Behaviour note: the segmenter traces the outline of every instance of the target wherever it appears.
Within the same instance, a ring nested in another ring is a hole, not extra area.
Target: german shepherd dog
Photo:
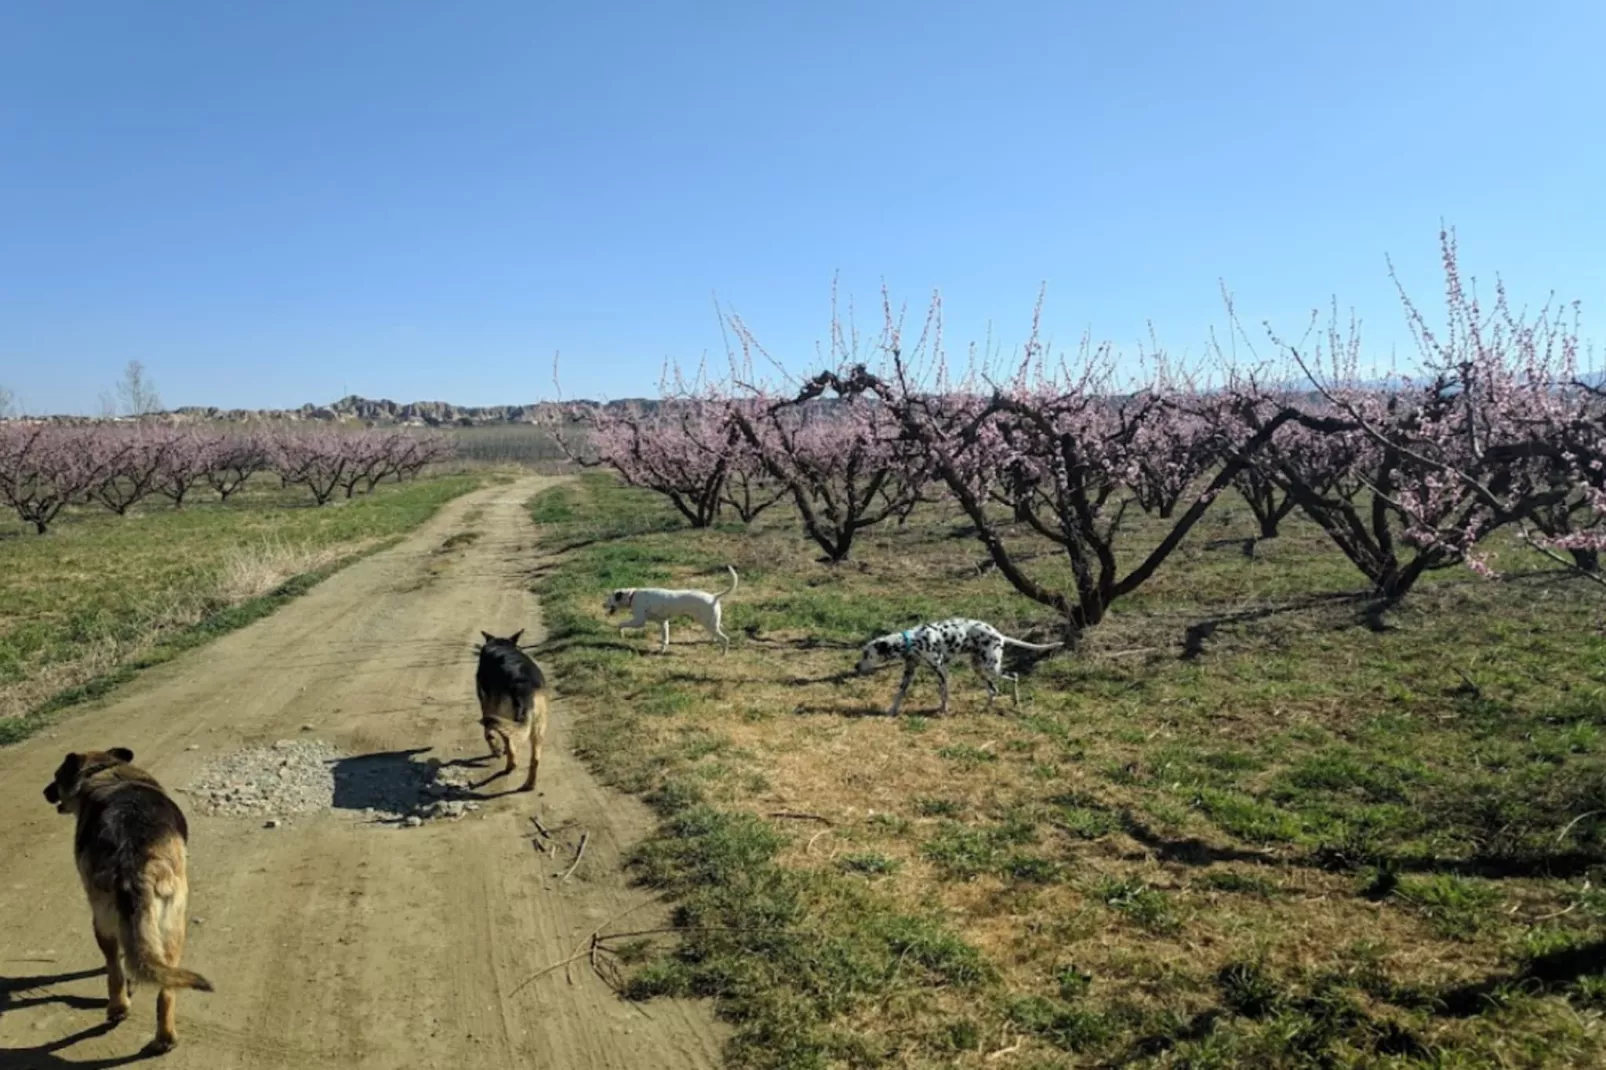
[[[492,757],[506,752],[506,767],[500,775],[510,774],[518,767],[513,741],[528,738],[530,742],[529,770],[521,791],[534,791],[548,717],[547,684],[539,667],[518,645],[523,629],[507,638],[498,638],[482,631],[484,642],[480,648],[476,682],[483,732]]]
[[[128,1016],[134,979],[159,985],[156,1035],[145,1050],[149,1055],[169,1052],[178,1042],[174,1024],[178,989],[214,990],[212,984],[200,974],[180,967],[187,926],[187,824],[184,814],[152,776],[131,764],[134,754],[125,748],[67,754],[43,794],[63,814],[77,814],[74,848],[77,867],[91,908],[96,941],[105,958],[108,982],[108,1022],[118,1023]]]

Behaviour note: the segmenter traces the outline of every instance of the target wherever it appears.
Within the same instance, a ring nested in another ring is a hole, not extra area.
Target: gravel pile
[[[224,756],[210,763],[186,790],[203,813],[226,816],[282,816],[312,812],[331,808],[335,790],[334,762],[343,756],[332,744],[317,740],[282,740],[270,746],[253,747]]]
[[[438,759],[415,761],[406,751],[352,756],[319,739],[296,739],[245,749],[213,760],[186,789],[196,810],[209,815],[266,818],[265,827],[279,828],[287,817],[331,809],[358,811],[373,820],[414,828],[430,820],[455,820],[479,809],[480,803],[467,796],[476,770],[444,764]]]

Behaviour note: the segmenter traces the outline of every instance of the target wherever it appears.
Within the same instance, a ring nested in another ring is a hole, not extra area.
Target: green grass
[[[0,743],[13,743],[41,727],[66,707],[102,696],[143,669],[265,615],[364,552],[380,548],[424,521],[447,501],[480,484],[477,476],[453,476],[379,487],[373,495],[319,509],[306,506],[294,491],[282,491],[260,476],[226,504],[195,502],[181,510],[152,506],[123,517],[87,508],[69,513],[44,536],[31,535],[10,522],[0,525]],[[229,565],[248,565],[261,593],[230,586]]]
[[[1159,933],[1172,933],[1181,927],[1175,915],[1171,900],[1164,892],[1147,886],[1140,881],[1130,878],[1105,878],[1092,892],[1094,897],[1141,929]]]
[[[1052,625],[979,561],[984,554],[942,505],[864,535],[852,562],[826,567],[779,506],[753,527],[690,531],[653,498],[593,474],[532,502],[547,548],[563,553],[537,583],[553,638],[541,657],[580,712],[584,754],[612,782],[646,797],[670,818],[642,859],[724,851],[673,816],[693,812],[752,843],[731,898],[682,918],[774,919],[786,945],[707,944],[694,932],[643,967],[655,990],[711,994],[737,1026],[734,1066],[996,1066],[984,1057],[1021,1039],[1012,1066],[1583,1066],[1606,1059],[1600,1017],[1606,971],[1586,954],[1606,941],[1606,647],[1595,590],[1555,572],[1530,571],[1504,546],[1500,583],[1448,571],[1430,576],[1376,631],[1367,625],[1359,577],[1314,528],[1295,519],[1247,558],[1248,510],[1224,499],[1139,596],[1119,603],[1079,653],[1022,666],[1022,704],[993,707],[968,665],[954,669],[950,716],[935,716],[935,681],[919,675],[902,718],[884,716],[898,674],[845,675],[866,638],[940,616],[977,615],[1018,636]],[[662,583],[723,590],[727,562],[743,577],[724,614],[733,650],[721,656],[693,624],[675,626],[669,654],[649,653],[657,637],[618,636],[599,608],[608,587]],[[911,918],[976,963],[962,985],[904,965],[884,974],[888,918]],[[664,883],[684,903],[733,878],[722,863]],[[769,822],[780,810],[822,815],[831,825]],[[1062,566],[1045,556],[1032,565],[1052,578]],[[784,969],[746,962],[775,952]]]

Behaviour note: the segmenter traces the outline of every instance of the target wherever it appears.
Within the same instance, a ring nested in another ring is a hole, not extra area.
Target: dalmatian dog
[[[712,594],[705,591],[656,588],[626,588],[613,590],[605,600],[604,611],[609,617],[621,610],[629,611],[633,617],[619,626],[621,634],[627,629],[645,629],[649,623],[658,623],[661,635],[660,653],[667,651],[669,643],[669,620],[679,617],[689,617],[701,625],[713,638],[722,643],[724,651],[728,653],[730,638],[721,628],[721,601],[734,592],[739,584],[735,568],[726,565],[732,580],[730,587],[723,592]]]
[[[962,654],[969,654],[973,666],[982,677],[989,693],[988,706],[992,705],[998,694],[997,681],[1008,680],[1014,687],[1014,701],[1018,705],[1018,676],[1003,672],[1003,650],[1006,645],[1039,652],[1052,650],[1064,645],[1060,643],[1039,645],[1006,636],[984,621],[962,618],[953,618],[874,638],[862,647],[856,670],[861,675],[899,659],[904,663],[903,676],[890,710],[890,716],[897,716],[919,665],[926,664],[938,676],[941,698],[940,714],[947,714],[949,692],[946,662]]]

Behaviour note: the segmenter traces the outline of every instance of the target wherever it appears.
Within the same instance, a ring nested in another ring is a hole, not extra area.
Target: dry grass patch
[[[1596,979],[1606,942],[1606,903],[1579,897],[1606,879],[1606,655],[1592,590],[1539,571],[1494,584],[1436,575],[1377,631],[1368,626],[1348,568],[1307,525],[1244,555],[1246,511],[1227,509],[1075,655],[1024,665],[1019,709],[1003,698],[992,712],[969,666],[954,671],[951,716],[935,718],[936,684],[922,673],[901,718],[885,717],[898,672],[845,678],[864,639],[945,615],[977,615],[1016,635],[1042,634],[1047,623],[986,569],[953,518],[938,510],[864,539],[857,562],[830,569],[771,511],[764,529],[681,530],[649,499],[593,476],[536,500],[549,546],[570,549],[539,583],[553,637],[543,659],[583,712],[585,752],[602,773],[674,814],[692,805],[758,822],[778,837],[760,869],[800,882],[804,902],[831,902],[848,887],[867,918],[918,917],[979,955],[986,972],[962,991],[879,976],[853,1006],[821,1009],[781,979],[733,974],[707,988],[748,1014],[732,1062],[756,1066],[983,1066],[1001,1048],[1025,1066],[1125,1062],[1186,1065],[1575,1065],[1565,1059],[1606,1057]],[[735,645],[726,657],[693,626],[677,627],[667,656],[635,636],[621,640],[600,615],[601,592],[632,584],[707,586],[728,561],[743,574],[725,617]],[[699,971],[730,967],[719,953],[692,952]]]
[[[294,491],[271,487],[266,478],[248,483],[225,504],[194,501],[181,510],[149,505],[122,517],[98,510],[71,510],[42,538],[0,521],[0,742],[14,741],[43,723],[50,710],[107,691],[131,666],[157,662],[196,638],[214,634],[223,622],[251,619],[234,610],[277,604],[279,593],[293,590],[418,525],[446,501],[480,484],[480,476],[458,476],[380,486],[372,496],[319,509],[307,506]]]
[[[326,568],[344,557],[371,549],[377,540],[358,540],[352,543],[328,546],[286,542],[282,537],[269,537],[250,545],[231,548],[223,556],[217,568],[215,590],[199,601],[231,604],[266,594],[294,576]]]

